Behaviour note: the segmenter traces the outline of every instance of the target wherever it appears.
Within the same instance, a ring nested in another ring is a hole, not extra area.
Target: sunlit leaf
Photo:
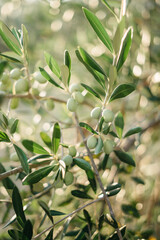
[[[58,63],[56,61],[49,53],[46,52],[44,53],[46,62],[52,72],[60,79],[61,78],[60,69]]]
[[[0,131],[0,142],[10,142],[10,140],[8,136],[5,132]]]
[[[99,134],[90,126],[86,123],[82,122],[81,123],[80,121],[79,126],[84,128],[90,132],[97,135]]]
[[[123,84],[119,85],[115,88],[110,97],[109,102],[113,101],[113,100],[125,97],[131,93],[135,90],[135,86],[130,84]]]
[[[44,132],[40,132],[40,134],[41,138],[46,145],[50,148],[51,148],[52,144],[51,143],[51,139],[48,135],[48,134]]]
[[[16,132],[18,123],[20,121],[17,119],[15,119],[11,127],[10,132],[12,134],[14,134]]]
[[[134,134],[139,133],[143,130],[142,129],[141,127],[136,127],[131,129],[124,135],[124,139],[125,138]]]
[[[54,126],[52,138],[52,146],[54,154],[56,154],[58,150],[60,142],[61,134],[60,126],[59,126],[58,122],[54,124]]]
[[[35,142],[30,140],[23,140],[22,143],[25,148],[31,152],[39,154],[49,154],[48,151],[47,151],[41,146]]]
[[[58,84],[57,84],[53,78],[45,71],[46,70],[40,67],[39,68],[39,69],[43,77],[46,78],[47,82],[48,81],[55,86],[62,89],[64,88],[62,87]]]
[[[122,138],[123,131],[124,125],[124,121],[123,116],[121,112],[119,112],[116,117],[115,119],[115,123],[114,121],[115,125],[116,131],[120,139],[121,138]]]
[[[27,160],[27,156],[26,155],[21,148],[20,148],[16,145],[15,144],[13,145],[15,149],[17,154],[22,166],[23,169],[28,175],[29,171],[29,166]]]
[[[99,99],[102,100],[98,93],[94,90],[92,90],[94,89],[89,86],[85,84],[81,83],[82,86],[90,93]]]

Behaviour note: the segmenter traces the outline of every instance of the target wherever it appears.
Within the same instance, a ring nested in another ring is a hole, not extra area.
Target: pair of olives
[[[75,112],[77,108],[78,103],[82,103],[84,101],[84,97],[81,92],[83,90],[80,84],[72,84],[71,86],[70,84],[69,90],[72,95],[72,97],[68,99],[67,104],[67,109],[71,112]]]
[[[115,145],[114,141],[107,139],[103,142],[103,147],[104,151],[106,154],[110,154],[113,150],[113,149],[115,146]],[[97,138],[93,135],[91,136],[87,139],[87,145],[89,149],[94,149],[96,146],[98,142]]]
[[[66,171],[64,178],[63,180],[60,175],[60,173],[54,183],[54,187],[57,188],[62,188],[64,183],[65,183],[66,186],[68,186],[72,184],[74,180],[74,178],[73,173],[72,173],[68,171]]]
[[[102,113],[102,117],[103,117],[105,122],[107,123],[112,122],[114,118],[114,114],[111,110],[107,109],[105,109],[102,111],[100,107],[95,107],[91,112],[91,117],[95,119],[99,119],[101,115],[101,111]]]

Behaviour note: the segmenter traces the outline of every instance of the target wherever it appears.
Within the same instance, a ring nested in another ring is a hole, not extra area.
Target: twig
[[[91,201],[93,202],[90,202],[75,210],[71,213],[67,215],[63,218],[59,220],[52,225],[46,229],[44,230],[40,233],[34,237],[33,236],[32,240],[35,239],[39,238],[40,236],[51,229],[55,227],[55,225],[56,225],[61,222],[68,218],[69,217],[73,215],[83,209],[89,206],[90,205],[91,205],[104,199],[104,197],[98,199]]]
[[[107,195],[103,186],[98,170],[93,158],[92,154],[89,149],[86,143],[84,134],[80,126],[79,127],[79,122],[78,118],[76,114],[73,115],[75,115],[75,119],[77,124],[77,128],[79,129],[81,135],[85,146],[89,157],[91,161],[92,165],[93,168],[97,178],[97,180],[104,196],[104,199],[108,206],[110,214],[111,215],[113,219],[115,219],[115,215],[112,208],[111,204]],[[123,240],[121,233],[118,227],[117,230],[116,228],[117,232],[117,233],[120,240]]]

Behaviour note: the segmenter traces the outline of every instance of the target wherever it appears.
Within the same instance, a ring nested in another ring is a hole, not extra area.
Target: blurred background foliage
[[[160,23],[159,19],[160,11],[160,0],[127,0],[127,10],[126,27],[133,26],[134,32],[131,50],[123,69],[119,74],[118,78],[118,82],[134,82],[137,87],[137,91],[124,99],[110,104],[110,108],[115,112],[120,110],[123,113],[125,121],[125,130],[135,126],[141,126],[145,131],[140,135],[135,138],[130,138],[128,142],[124,142],[124,146],[133,154],[137,165],[135,169],[123,165],[119,168],[120,174],[116,175],[117,165],[112,163],[107,168],[102,176],[103,181],[106,185],[115,174],[114,181],[120,182],[123,186],[121,191],[116,197],[112,199],[112,203],[115,209],[121,224],[127,224],[128,228],[135,233],[136,239],[140,236],[140,232],[150,230],[150,234],[142,238],[152,240],[160,238],[160,201],[159,197],[160,181],[160,163],[159,165],[160,153],[159,149],[160,143],[160,106]],[[19,29],[22,23],[25,25],[29,33],[29,65],[31,73],[37,71],[39,66],[44,66],[44,50],[50,53],[58,62],[61,66],[63,63],[63,55],[65,48],[70,52],[72,61],[72,73],[71,82],[89,83],[94,88],[101,92],[94,79],[77,59],[75,53],[77,46],[81,46],[87,51],[108,71],[108,63],[111,61],[109,52],[98,39],[86,20],[82,11],[82,5],[92,10],[103,23],[112,39],[116,29],[117,23],[114,17],[100,1],[96,0],[60,0],[9,0],[0,0],[0,9],[1,19],[9,26],[14,26]],[[17,142],[26,137],[40,142],[39,137],[39,132],[43,130],[47,132],[51,131],[53,123],[58,119],[62,121],[64,132],[64,142],[70,144],[75,144],[76,131],[72,126],[72,121],[66,109],[66,105],[55,103],[55,109],[49,113],[46,109],[44,101],[40,102],[42,106],[30,104],[30,100],[21,100],[19,108],[10,113],[11,117],[17,117],[22,121],[19,126],[18,133],[14,134]],[[54,205],[61,211],[66,211],[65,202],[70,200],[70,190],[64,193],[63,189],[56,190]],[[67,99],[67,95],[63,95],[61,90],[56,91],[47,84],[40,84],[36,83],[34,87],[39,89],[41,96],[49,95],[65,99]],[[18,166],[18,163],[9,161],[9,157],[13,150],[1,143],[1,161],[4,162],[6,169],[12,164],[13,167]],[[5,212],[11,204],[0,202],[1,220],[1,228],[4,222],[12,216],[13,212]],[[89,106],[81,106],[78,110],[80,120],[89,119],[89,113],[91,109]],[[36,224],[39,225],[39,220],[36,215],[36,222],[34,219],[36,212],[40,215],[37,204],[33,201],[31,208],[27,212]],[[121,204],[131,204],[139,211],[140,216],[133,217],[133,213],[126,210]],[[113,8],[116,14],[119,15],[121,2],[120,0],[107,1]],[[91,96],[86,95],[86,100],[93,105],[99,106]],[[76,199],[67,209],[67,212],[80,204]],[[5,100],[1,106],[2,111],[6,112],[9,100]],[[0,198],[4,199],[7,194],[1,185]],[[85,184],[85,179],[77,174],[77,181]],[[23,186],[22,194],[25,199],[29,195]],[[1,231],[0,239],[7,239],[5,231]],[[3,52],[6,48],[0,40],[0,51]],[[10,62],[9,69],[19,65]],[[77,222],[83,220],[77,218],[73,224],[77,226]],[[135,178],[131,178],[128,174],[130,171]],[[50,195],[43,198],[48,202]],[[62,199],[61,203],[58,203],[60,196]],[[71,139],[70,132],[72,131],[73,136]],[[140,182],[139,178],[143,180],[145,182]],[[15,181],[15,176],[11,178]]]

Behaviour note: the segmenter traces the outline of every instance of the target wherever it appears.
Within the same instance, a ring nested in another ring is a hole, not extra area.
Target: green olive
[[[75,100],[79,103],[82,103],[84,101],[84,97],[80,91],[77,91],[73,93],[73,96]]]
[[[61,179],[57,179],[56,181],[55,179],[54,186],[56,188],[62,188],[63,186],[63,180]]]
[[[33,95],[38,96],[39,94],[39,90],[36,88],[32,88],[31,92],[32,92]]]
[[[93,135],[94,136],[90,136],[87,141],[87,145],[89,149],[94,149],[96,147],[97,143],[97,138]]]
[[[62,160],[65,162],[66,166],[68,166],[72,164],[73,160],[72,156],[70,155],[66,155],[65,158],[64,156]]]
[[[77,103],[76,102],[73,98],[69,98],[67,102],[67,109],[71,112],[75,112],[77,107]]]
[[[70,172],[66,172],[64,180],[66,186],[71,185],[73,183],[74,179],[74,177],[72,173]]]
[[[28,81],[25,79],[21,79],[20,77],[19,81],[18,79],[15,85],[16,94],[17,93],[19,93],[28,91],[29,87]]]
[[[11,78],[16,80],[19,79],[20,75],[21,77],[21,72],[19,68],[15,68],[10,71],[10,76]]]
[[[112,122],[114,118],[114,114],[111,110],[105,109],[104,111],[103,109],[102,115],[104,119],[104,121],[108,123],[108,122]]]
[[[79,92],[83,91],[83,90],[82,86],[78,83],[74,83],[70,85],[69,89],[70,93],[72,93],[76,91],[81,91]]]
[[[12,109],[16,109],[18,107],[19,103],[19,99],[17,98],[12,98],[10,104],[10,108]]]
[[[46,77],[45,79],[39,71],[35,72],[33,75],[35,80],[36,80],[40,83],[42,84],[47,82]]]
[[[107,139],[107,140],[104,141],[104,151],[106,154],[110,154],[113,150],[114,145],[113,147],[113,141]]]
[[[9,75],[5,72],[4,71],[1,77],[1,82],[4,84],[8,84],[9,79]]]
[[[54,109],[55,105],[53,100],[51,99],[47,99],[45,103],[45,105],[48,111],[50,111]]]
[[[95,119],[99,119],[101,112],[101,108],[99,107],[94,107],[96,108],[92,109],[91,113],[91,117]]]
[[[75,157],[77,152],[76,148],[74,147],[76,146],[69,146],[68,151],[69,149],[69,155],[72,155],[70,156]]]

